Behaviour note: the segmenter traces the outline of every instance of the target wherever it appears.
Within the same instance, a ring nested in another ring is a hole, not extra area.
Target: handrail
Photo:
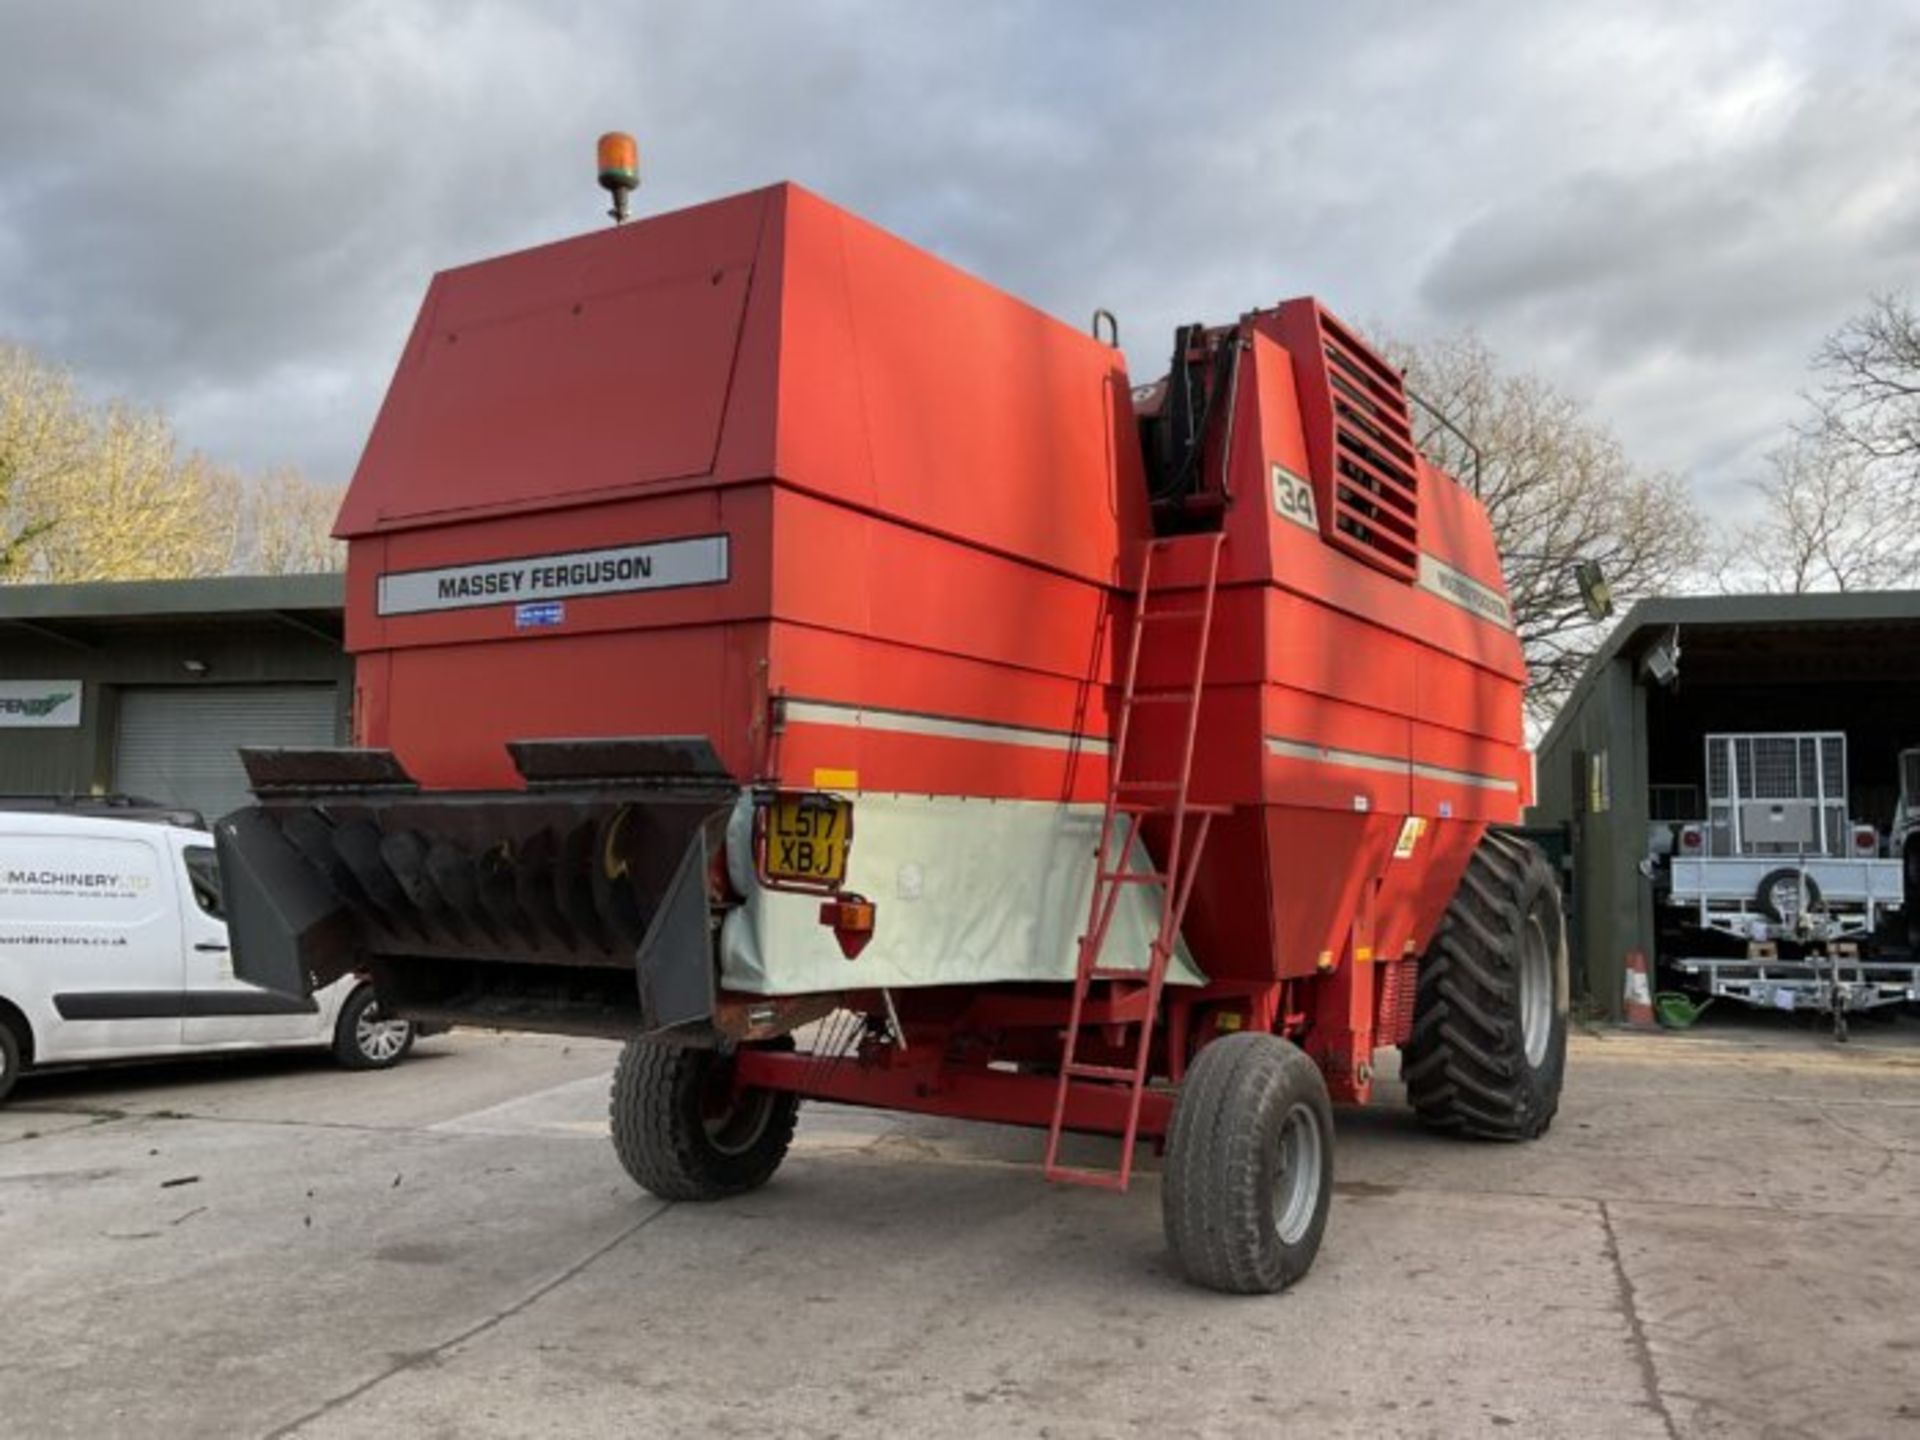
[[[1476,498],[1482,498],[1482,482],[1484,463],[1483,453],[1471,437],[1435,405],[1409,387],[1403,386],[1406,396],[1427,416],[1458,439],[1465,446],[1473,457],[1472,490]]]

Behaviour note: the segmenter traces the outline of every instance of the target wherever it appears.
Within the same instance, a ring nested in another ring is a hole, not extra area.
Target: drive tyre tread
[[[1190,1281],[1213,1290],[1239,1294],[1272,1294],[1294,1283],[1309,1270],[1322,1241],[1332,1200],[1334,1121],[1325,1082],[1317,1064],[1290,1042],[1270,1034],[1240,1033],[1212,1041],[1200,1050],[1181,1085],[1168,1135],[1162,1198],[1164,1236],[1181,1270]],[[1320,1168],[1312,1218],[1305,1232],[1290,1243],[1282,1236],[1274,1214],[1280,1130],[1296,1105],[1305,1105],[1318,1127]]]
[[[14,1088],[21,1073],[23,1065],[23,1045],[6,1018],[0,1016],[0,1104],[4,1104]]]
[[[748,1192],[766,1183],[784,1160],[796,1127],[800,1098],[790,1093],[774,1092],[765,1124],[743,1149],[727,1151],[714,1145],[703,1119],[703,1101],[717,1066],[731,1064],[730,1052],[666,1044],[646,1036],[628,1040],[614,1072],[609,1109],[613,1145],[630,1178],[657,1197],[669,1201],[715,1201]],[[794,1048],[788,1036],[777,1048]]]
[[[1414,1025],[1402,1052],[1402,1074],[1410,1103],[1423,1120],[1437,1128],[1478,1138],[1511,1142],[1536,1138],[1548,1130],[1557,1112],[1565,1067],[1568,985],[1564,920],[1552,867],[1536,848],[1518,836],[1490,830],[1479,844],[1418,970]],[[1520,974],[1523,935],[1531,917],[1545,929],[1552,969],[1553,999],[1550,1035],[1538,1066],[1528,1061],[1522,1021]]]

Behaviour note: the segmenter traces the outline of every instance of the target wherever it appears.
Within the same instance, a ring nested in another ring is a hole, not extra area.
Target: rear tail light
[[[1686,825],[1681,828],[1679,838],[1680,850],[1690,854],[1698,854],[1704,849],[1704,830],[1700,825]]]
[[[1874,856],[1878,850],[1878,837],[1877,832],[1872,825],[1856,825],[1853,829],[1853,846],[1855,854],[1859,856]]]

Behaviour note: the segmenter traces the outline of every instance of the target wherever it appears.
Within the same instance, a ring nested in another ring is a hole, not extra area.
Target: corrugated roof
[[[1920,620],[1920,591],[1870,591],[1866,592],[1653,597],[1636,602],[1596,652],[1535,750],[1544,755],[1554,744],[1563,726],[1570,723],[1605,667],[1633,645],[1644,632],[1669,628],[1796,626]]]
[[[199,579],[33,585],[0,585],[0,620],[30,621],[72,619],[160,618],[343,610],[345,597],[344,575],[336,574],[218,577]]]

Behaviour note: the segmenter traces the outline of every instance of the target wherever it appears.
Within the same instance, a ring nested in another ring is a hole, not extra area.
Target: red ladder
[[[1109,759],[1109,785],[1101,825],[1087,931],[1081,937],[1063,1057],[1043,1168],[1047,1180],[1125,1190],[1129,1184],[1154,1030],[1162,989],[1212,818],[1229,807],[1191,804],[1189,788],[1224,535],[1155,539],[1148,544],[1138,587],[1118,718]],[[1061,1166],[1058,1156],[1071,1093],[1076,1085],[1125,1089],[1126,1117],[1117,1171]],[[1077,1059],[1083,1016],[1093,984],[1113,984],[1115,998],[1145,999],[1136,1019],[1138,1034],[1131,1065],[1088,1064]],[[1143,971],[1099,964],[1118,898],[1126,885],[1147,883],[1165,887],[1160,922]],[[1183,705],[1185,723],[1176,774],[1151,779],[1130,775],[1126,768],[1134,707],[1148,704]],[[1190,684],[1141,692],[1137,685],[1143,633],[1150,624],[1196,623],[1199,630]],[[1155,560],[1178,542],[1206,546],[1207,568],[1200,603],[1150,609],[1154,588]],[[1164,871],[1133,871],[1129,867],[1133,838],[1148,817],[1170,817]],[[1117,819],[1128,816],[1121,856],[1109,865]]]

